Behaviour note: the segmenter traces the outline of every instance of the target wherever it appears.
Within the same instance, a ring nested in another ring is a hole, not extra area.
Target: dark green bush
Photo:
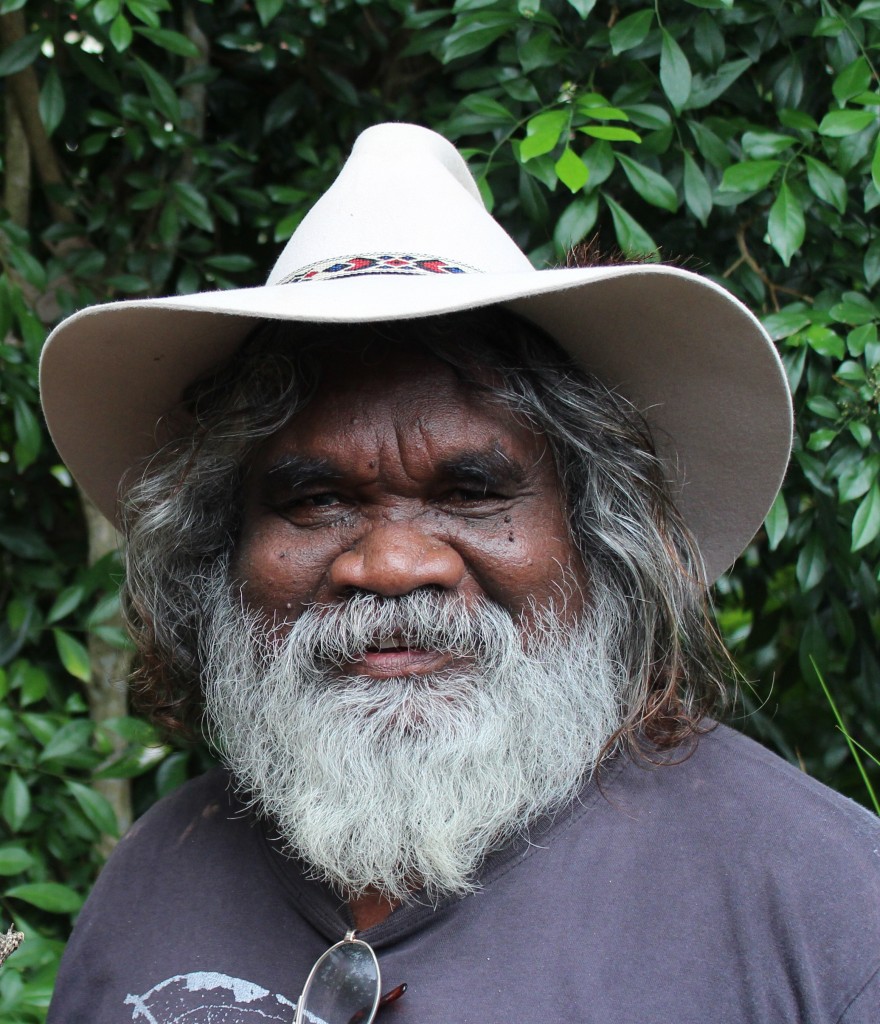
[[[464,0],[438,8],[410,0],[214,0],[63,0],[47,5],[1,0],[4,208],[0,224],[0,544],[3,604],[0,632],[0,868],[4,928],[12,920],[30,936],[0,973],[0,1019],[16,1022],[42,1021],[63,940],[101,861],[100,839],[116,832],[113,806],[92,784],[101,777],[132,779],[136,812],[197,768],[202,756],[163,748],[146,725],[128,716],[102,713],[100,653],[124,646],[114,612],[118,565],[110,554],[88,566],[89,529],[77,494],[46,437],[36,402],[36,363],[47,329],[66,313],[94,301],[261,282],[283,241],[337,170],[359,129],[382,119],[413,120],[442,130],[465,151],[490,207],[539,266],[558,263],[580,242],[677,261],[718,279],[752,306],[779,344],[795,397],[798,439],[785,489],[751,548],[717,588],[718,618],[752,685],[742,691],[740,724],[828,783],[867,803],[867,793],[819,685],[813,661],[822,672],[854,737],[872,751],[880,750],[880,667],[877,654],[880,499],[878,424],[879,311],[871,296],[880,275],[879,0],[850,5],[821,0],[667,0]]]

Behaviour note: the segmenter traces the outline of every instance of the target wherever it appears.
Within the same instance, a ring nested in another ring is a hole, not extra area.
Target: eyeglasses
[[[368,943],[356,938],[353,930],[318,958],[308,977],[298,1002],[294,1024],[372,1024],[379,1009],[403,995],[407,986],[403,984],[381,997],[381,975],[376,954]]]

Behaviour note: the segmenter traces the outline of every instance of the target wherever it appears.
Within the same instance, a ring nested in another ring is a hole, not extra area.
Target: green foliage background
[[[880,750],[880,667],[877,656],[880,483],[878,308],[871,296],[880,275],[880,90],[880,0],[849,4],[818,0],[466,0],[433,6],[430,0],[61,0],[42,4],[1,0],[4,210],[0,218],[0,697],[0,921],[16,923],[30,938],[0,972],[0,1019],[11,1022],[43,1021],[62,942],[101,861],[100,839],[117,831],[113,808],[94,780],[132,779],[136,812],[200,767],[200,754],[161,747],[147,725],[123,714],[105,721],[90,694],[98,670],[95,645],[125,646],[116,618],[117,563],[111,554],[87,565],[88,530],[78,495],[46,436],[37,405],[36,366],[46,331],[62,316],[90,302],[261,282],[281,245],[335,173],[359,130],[381,119],[413,120],[441,130],[463,149],[495,214],[541,267],[564,261],[570,245],[595,237],[605,249],[659,254],[720,280],[753,307],[778,342],[795,397],[798,424],[795,454],[784,490],[757,539],[717,590],[719,622],[753,685],[742,692],[740,725],[829,783],[863,801],[868,797],[818,685],[815,658],[854,736],[870,750]]]

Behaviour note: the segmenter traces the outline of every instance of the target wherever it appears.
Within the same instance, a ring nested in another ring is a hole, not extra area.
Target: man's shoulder
[[[749,864],[757,874],[805,871],[815,878],[848,878],[880,896],[880,819],[862,806],[831,789],[751,739],[720,724],[701,737],[693,752],[674,763],[644,769],[632,764],[619,775],[620,785],[609,789],[609,797],[646,830],[671,843],[681,842],[688,850],[703,849],[718,864],[741,867]]]
[[[729,798],[759,814],[777,814],[784,807],[793,807],[800,817],[807,809],[817,817],[838,823],[849,822],[856,831],[874,835],[880,834],[880,819],[861,805],[835,791],[749,737],[727,726],[719,725],[702,737],[692,758],[690,785],[699,787],[701,779],[714,785],[716,798],[723,798],[725,788]]]
[[[165,851],[188,846],[204,837],[205,833],[216,833],[227,828],[229,824],[246,816],[245,810],[235,796],[229,775],[221,767],[214,767],[203,774],[183,783],[154,804],[134,822],[117,845],[113,859],[124,860],[129,856],[149,857],[152,849],[160,847]]]

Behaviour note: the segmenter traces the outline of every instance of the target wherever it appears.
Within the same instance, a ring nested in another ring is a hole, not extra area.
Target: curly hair
[[[454,369],[461,379],[507,409],[547,439],[565,498],[572,540],[582,560],[591,589],[617,605],[617,652],[632,682],[621,729],[613,740],[644,756],[685,743],[700,733],[704,719],[724,707],[731,663],[713,627],[696,547],[671,499],[662,461],[656,455],[647,423],[625,399],[585,372],[551,339],[533,325],[503,309],[495,308],[409,321],[340,327],[272,321],[259,325],[229,361],[188,388],[180,414],[184,424],[176,439],[157,454],[123,495],[123,521],[127,566],[123,603],[138,654],[133,687],[138,706],[171,733],[193,734],[203,713],[199,638],[205,618],[205,580],[229,571],[240,528],[243,482],[254,451],[316,397],[328,351],[344,336],[347,343],[419,346]]]

